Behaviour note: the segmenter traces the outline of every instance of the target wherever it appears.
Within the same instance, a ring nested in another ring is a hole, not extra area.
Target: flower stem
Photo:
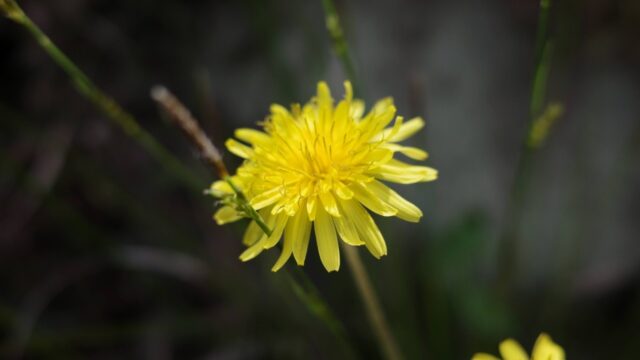
[[[343,29],[334,4],[332,0],[322,0],[325,14],[325,23],[332,42],[334,52],[335,52],[342,64],[347,76],[352,82],[354,89],[354,93],[359,93],[358,83],[353,60],[349,48],[348,43],[345,38]]]
[[[345,358],[353,359],[356,358],[356,354],[348,339],[346,331],[341,321],[335,315],[321,297],[319,291],[307,275],[299,266],[291,268],[284,268],[283,270],[294,292],[302,302],[306,304],[310,312],[323,321],[328,328],[338,341],[343,350]]]
[[[398,346],[386,320],[378,299],[360,256],[357,247],[347,245],[343,243],[342,247],[348,261],[352,275],[357,286],[365,306],[369,320],[380,343],[380,345],[387,359],[394,360],[403,359]]]
[[[516,169],[514,181],[507,206],[505,227],[501,235],[499,253],[498,285],[502,292],[506,292],[513,278],[517,276],[518,252],[517,239],[518,229],[521,222],[524,200],[529,182],[532,158],[536,148],[535,143],[529,140],[537,118],[541,115],[545,98],[553,49],[553,42],[548,38],[549,14],[552,0],[540,0],[540,7],[537,28],[535,56],[535,71],[531,87],[529,118],[526,131]]]

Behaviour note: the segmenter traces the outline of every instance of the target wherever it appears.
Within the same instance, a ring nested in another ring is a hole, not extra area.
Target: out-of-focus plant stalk
[[[272,231],[259,214],[255,211],[242,191],[234,183],[225,165],[220,152],[201,128],[198,123],[187,108],[168,90],[162,86],[155,86],[151,91],[151,96],[179,127],[190,141],[198,148],[203,159],[215,169],[219,178],[227,182],[234,192],[242,211],[254,221],[255,221],[267,236],[271,235]]]
[[[191,188],[200,189],[203,183],[196,175],[187,168],[173,155],[168,151],[149,133],[141,127],[135,118],[93,83],[82,70],[77,67],[50,39],[24,12],[18,5],[15,0],[0,0],[0,9],[6,17],[25,27],[58,66],[62,68],[67,74],[80,94],[87,98],[124,131],[129,136],[141,145],[153,158],[159,162],[172,174]]]
[[[348,78],[350,79],[353,85],[355,93],[359,93],[359,82],[357,77],[353,60],[349,48],[348,43],[345,38],[343,29],[334,4],[332,0],[322,0],[325,13],[325,23],[332,42],[333,49],[340,60]]]
[[[517,234],[521,222],[524,198],[528,187],[530,177],[532,156],[542,141],[531,141],[532,136],[541,121],[546,121],[541,117],[546,94],[547,82],[549,74],[553,49],[553,42],[548,37],[548,32],[551,0],[540,0],[536,39],[535,60],[535,71],[532,83],[530,99],[529,119],[525,136],[516,168],[514,181],[506,208],[505,225],[499,243],[499,266],[498,270],[499,286],[504,293],[517,274],[518,254]],[[548,127],[544,135],[548,135]]]
[[[179,127],[190,141],[198,148],[203,159],[215,169],[219,178],[227,182],[235,194],[237,204],[242,212],[255,222],[267,236],[271,235],[272,231],[260,215],[252,206],[242,191],[233,181],[225,165],[220,152],[199,125],[188,109],[167,89],[161,86],[155,86],[151,91],[151,96]],[[347,355],[353,358],[353,351],[347,339],[344,327],[321,297],[319,292],[303,271],[296,267],[292,272],[285,268],[287,279],[295,294],[303,302],[310,312],[322,320],[343,346]]]
[[[402,359],[402,355],[386,321],[385,316],[374,289],[360,256],[357,248],[346,244],[342,244],[342,248],[350,265],[350,269],[355,280],[355,282],[362,296],[364,303],[375,333],[380,341],[385,354],[386,358],[395,360]]]
[[[342,246],[344,252],[355,282],[364,303],[367,315],[384,355],[388,359],[395,360],[403,358],[396,341],[386,319],[378,297],[373,287],[357,249],[351,246]],[[355,72],[355,68],[338,14],[332,0],[322,0],[325,16],[326,27],[332,42],[333,49],[339,59],[346,74],[353,85],[355,94],[361,89]]]
[[[528,143],[527,145],[532,148],[536,148],[541,147],[548,136],[552,127],[555,123],[564,113],[564,106],[558,102],[552,102],[546,107],[542,114],[538,116],[532,125],[529,132]]]

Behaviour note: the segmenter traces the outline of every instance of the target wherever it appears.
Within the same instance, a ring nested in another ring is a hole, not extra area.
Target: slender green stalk
[[[203,182],[155,139],[152,135],[142,128],[134,117],[120,106],[92,82],[85,73],[76,66],[50,39],[23,11],[14,0],[0,0],[0,9],[8,18],[25,27],[56,64],[62,68],[67,74],[80,94],[89,100],[95,105],[127,134],[142,146],[152,157],[163,165],[169,173],[192,188],[201,190]]]
[[[342,247],[351,270],[355,282],[361,295],[366,308],[369,320],[380,343],[380,345],[387,359],[396,360],[403,358],[401,354],[398,346],[385,318],[384,314],[369,277],[363,264],[357,248],[343,243]]]
[[[345,329],[341,321],[335,315],[322,299],[318,290],[310,279],[300,267],[297,266],[292,268],[284,268],[283,270],[287,279],[295,294],[303,303],[307,304],[308,310],[312,312],[315,316],[322,320],[336,338],[343,350],[346,358],[356,358],[355,352],[350,343]]]
[[[222,180],[226,181],[233,190],[237,198],[239,204],[240,209],[254,221],[257,222],[256,223],[267,236],[271,236],[272,231],[269,227],[264,221],[260,215],[250,204],[248,200],[242,191],[235,185],[230,176],[225,176]]]
[[[359,93],[359,82],[356,73],[354,63],[352,59],[348,44],[345,37],[336,9],[332,0],[322,0],[325,14],[325,21],[327,29],[332,41],[333,49],[341,62],[348,78],[352,81],[355,93]]]
[[[386,320],[379,300],[368,276],[365,268],[355,247],[349,246],[343,244],[343,248],[357,287],[363,300],[368,318],[384,354],[387,359],[402,359],[402,355],[398,347],[395,339]],[[323,6],[325,12],[326,26],[332,41],[333,48],[354,88],[356,94],[360,89],[358,80],[355,72],[355,68],[343,30],[334,4],[332,0],[322,0]]]
[[[509,198],[506,211],[505,226],[500,238],[499,257],[499,286],[504,292],[516,275],[518,260],[517,231],[521,222],[523,205],[530,178],[532,156],[536,148],[535,144],[529,141],[530,135],[537,117],[541,115],[544,103],[553,49],[553,42],[548,39],[549,15],[552,0],[540,0],[539,17],[537,27],[535,61],[535,72],[532,84],[530,99],[529,119],[519,158],[516,169],[514,183]]]

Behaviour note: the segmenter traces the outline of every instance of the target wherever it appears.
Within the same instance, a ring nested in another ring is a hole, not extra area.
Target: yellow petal
[[[263,132],[253,129],[245,128],[239,128],[234,133],[235,137],[241,140],[253,145],[264,146],[270,142],[270,136]]]
[[[354,200],[341,200],[340,204],[342,208],[352,221],[358,231],[360,240],[364,241],[367,248],[372,254],[374,257],[379,258],[387,254],[387,247],[380,231],[368,212],[364,209],[360,203]]]
[[[351,82],[349,80],[345,80],[343,84],[345,89],[345,100],[351,101],[353,97],[353,90]]]
[[[422,216],[422,212],[419,208],[379,181],[374,180],[363,185],[371,194],[385,203],[398,210],[396,216],[406,221],[413,222],[418,222]]]
[[[240,255],[240,259],[245,262],[254,258],[258,255],[264,250],[264,246],[268,239],[267,235],[258,227],[260,236],[259,240],[252,245],[247,249]],[[266,225],[271,229],[273,229],[277,217],[273,215],[266,209],[259,212],[263,219]],[[250,229],[248,229],[245,237],[250,236],[248,233]],[[251,233],[252,237],[256,235]]]
[[[213,196],[218,197],[223,197],[226,195],[233,194],[234,192],[233,190],[227,182],[222,180],[218,180],[211,184],[210,189],[211,192]],[[235,181],[234,179],[234,183],[236,183]]]
[[[424,160],[428,158],[428,153],[421,149],[415,147],[411,147],[403,146],[396,144],[392,143],[388,143],[383,145],[383,147],[390,150],[394,152],[399,152],[408,157],[415,160]]]
[[[374,137],[392,121],[396,112],[396,109],[391,98],[385,98],[387,99],[380,100],[363,120],[360,124],[364,135],[362,136],[366,139],[370,139]]]
[[[374,150],[364,152],[364,155],[359,156],[355,156],[354,159],[358,159],[363,162],[371,164],[385,164],[393,159],[393,151],[380,147]]]
[[[285,230],[285,241],[291,241],[293,248],[293,254],[297,264],[300,265],[304,265],[308,247],[311,228],[311,223],[308,219],[307,215],[304,211],[300,211],[288,221]]]
[[[316,241],[321,261],[327,271],[338,271],[340,266],[340,257],[336,232],[332,218],[324,209],[319,208],[314,222],[314,228],[316,237]]]
[[[363,121],[369,121],[378,116],[386,112],[393,107],[395,113],[395,108],[392,97],[385,97],[385,98],[378,100],[374,105]]]
[[[263,245],[263,240],[266,239],[266,236],[263,236],[260,241],[259,241],[245,250],[239,257],[241,261],[245,262],[250,260],[254,258],[258,255],[264,250]]]
[[[476,353],[478,354],[474,354],[471,360],[500,360],[500,359],[492,355],[484,353]]]
[[[333,139],[335,141],[339,139],[344,133],[346,129],[352,121],[350,117],[351,105],[351,101],[353,96],[353,92],[351,84],[349,81],[345,81],[344,85],[345,89],[345,95],[344,100],[340,101],[336,107],[333,116],[333,127],[334,127],[332,132],[334,136]]]
[[[277,261],[274,265],[271,270],[275,272],[282,268],[286,262],[290,257],[292,253],[294,239],[290,237],[288,238],[285,236],[283,247],[280,255]],[[289,216],[284,215],[285,217]],[[282,230],[279,231],[282,232]],[[286,220],[285,223],[286,225]]]
[[[244,234],[242,242],[244,245],[249,246],[253,245],[265,234],[255,221],[251,221]]]
[[[351,190],[345,185],[340,181],[335,182],[336,190],[336,195],[340,198],[346,200],[351,199],[354,195],[353,191]]]
[[[341,216],[335,199],[331,192],[327,191],[328,192],[322,192],[319,196],[323,206],[326,211],[330,214],[335,217],[339,217]]]
[[[224,206],[216,211],[214,215],[215,220],[218,225],[222,225],[236,221],[242,218],[242,214],[235,209],[229,206]]]
[[[532,360],[565,360],[565,355],[564,350],[560,346],[553,342],[550,336],[544,333],[541,333],[535,343],[532,354]]]
[[[306,207],[309,220],[312,221],[315,219],[317,211],[317,198],[315,197],[311,197],[307,199],[307,202]]]
[[[372,142],[388,142],[390,138],[396,134],[400,129],[405,119],[401,116],[397,116],[393,126],[389,128],[383,130],[374,135],[370,140]]]
[[[354,100],[351,102],[350,115],[354,120],[359,121],[362,117],[363,113],[364,115],[365,106],[364,102],[360,100]]]
[[[253,149],[233,139],[228,139],[225,143],[225,145],[230,152],[242,158],[246,159],[250,158],[253,154]]]
[[[364,243],[359,237],[358,233],[353,220],[349,218],[348,214],[345,213],[344,216],[338,218],[334,218],[334,223],[339,234],[341,239],[350,245],[355,246],[363,245]]]
[[[276,245],[279,241],[281,237],[287,222],[289,216],[284,213],[279,213],[281,214],[276,215],[274,224],[271,228],[272,232],[268,239],[265,242],[263,246],[266,250]]]
[[[259,210],[265,207],[273,204],[282,197],[282,187],[278,186],[273,188],[258,195],[252,198],[250,201],[251,206],[256,210]]]
[[[504,360],[529,360],[528,356],[526,352],[519,343],[512,339],[508,339],[501,342],[499,346],[500,351],[501,355]]]
[[[319,112],[319,125],[325,125],[330,119],[332,114],[333,108],[333,101],[330,90],[326,82],[319,82],[317,88],[317,95],[316,99]]]
[[[343,136],[351,121],[348,114],[349,114],[350,105],[347,100],[341,100],[335,110],[333,117],[333,121],[331,125],[331,130],[332,136],[328,139],[333,142],[341,141]]]
[[[420,182],[432,181],[437,179],[438,173],[436,169],[424,166],[416,166],[404,163],[394,159],[392,159],[387,163],[370,170],[371,174],[380,179],[403,184],[410,184]]]
[[[278,104],[272,104],[270,107],[270,116],[265,124],[265,130],[272,129],[268,132],[272,135],[279,133],[280,131],[284,131],[286,134],[287,125],[295,120],[289,110],[282,106]]]
[[[376,136],[377,139],[385,139],[391,142],[399,142],[404,140],[410,137],[422,128],[425,124],[423,119],[419,117],[415,117],[402,124],[398,130],[391,135],[392,129],[386,129],[381,132],[380,135]]]
[[[351,188],[354,193],[354,198],[372,211],[382,216],[395,216],[398,212],[396,209],[384,202],[377,196],[371,193],[367,188],[360,184],[356,183],[351,186]]]
[[[329,88],[326,82],[322,81],[320,81],[317,85],[317,100],[319,105],[322,106],[331,106],[333,102],[333,100],[331,97],[331,93]]]

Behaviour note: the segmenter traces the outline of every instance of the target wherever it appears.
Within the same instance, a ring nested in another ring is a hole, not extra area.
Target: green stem
[[[528,141],[535,120],[541,114],[545,97],[553,49],[553,42],[548,39],[549,13],[551,5],[551,0],[540,0],[540,11],[537,28],[534,78],[532,82],[529,115],[527,127],[515,173],[514,183],[509,198],[506,211],[505,226],[500,239],[499,270],[499,286],[504,293],[517,272],[518,256],[517,235],[522,216],[523,205],[530,178],[531,162],[535,147]]]
[[[242,191],[235,184],[232,180],[230,176],[226,176],[222,179],[231,187],[235,194],[240,204],[241,208],[247,216],[256,222],[256,223],[267,236],[271,236],[272,231],[269,227],[264,221],[260,215],[250,204],[248,200]]]
[[[359,93],[360,88],[358,87],[359,83],[356,74],[354,63],[352,59],[348,44],[344,36],[344,32],[339,19],[336,9],[332,0],[322,0],[325,14],[325,21],[327,29],[332,41],[333,49],[341,62],[348,78],[352,81],[354,89],[354,93]]]
[[[307,304],[308,309],[317,317],[323,320],[325,324],[338,341],[344,352],[346,358],[352,359],[356,357],[355,352],[350,343],[345,329],[341,321],[335,315],[322,299],[318,290],[303,270],[297,266],[293,268],[284,269],[286,277],[295,294],[303,303]]]
[[[141,145],[152,157],[163,165],[167,171],[192,188],[201,190],[203,182],[196,176],[173,155],[168,151],[149,133],[140,126],[137,120],[94,84],[83,71],[78,68],[22,10],[14,0],[0,0],[0,10],[4,11],[7,17],[26,28],[57,65],[61,67],[67,74],[80,94],[89,100],[101,110],[129,136]]]
[[[402,358],[399,348],[388,325],[379,301],[356,247],[344,244],[342,247],[350,267],[350,269],[367,311],[368,318],[379,341],[379,344],[383,351],[387,359],[396,360]]]

